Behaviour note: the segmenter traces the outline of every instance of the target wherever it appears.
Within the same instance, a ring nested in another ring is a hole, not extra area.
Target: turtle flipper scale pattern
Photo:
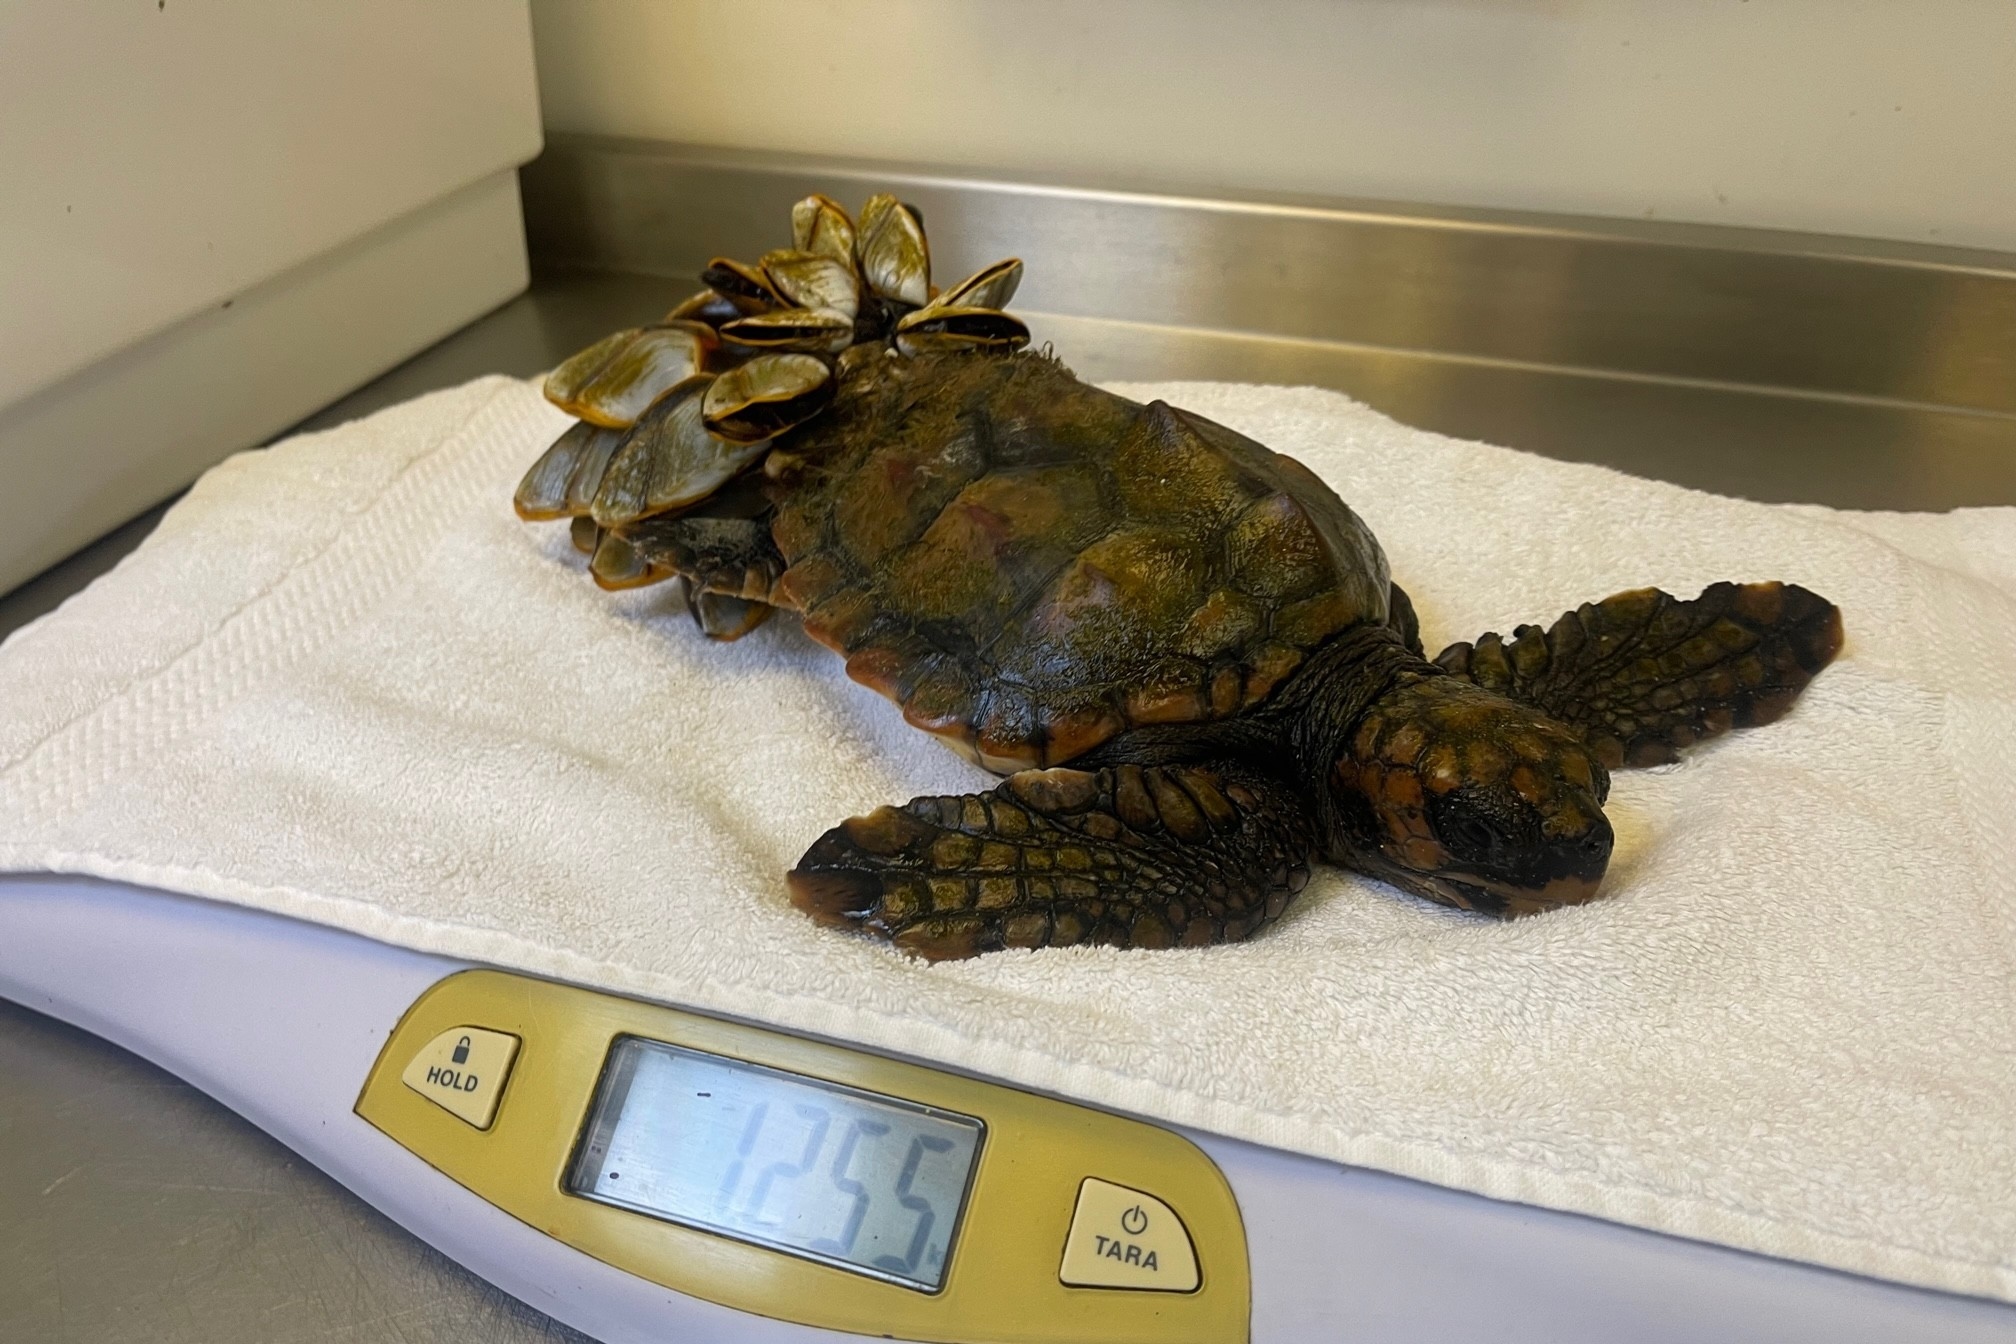
[[[870,932],[931,960],[961,958],[1003,948],[1093,944],[1153,948],[1242,940],[1277,917],[1307,881],[1315,828],[1294,789],[1243,764],[1215,762],[1175,767],[1025,770],[987,794],[922,798],[845,822],[815,841],[788,878],[794,904],[824,925]]]
[[[1628,591],[1566,613],[1550,627],[1520,626],[1509,643],[1495,632],[1447,647],[1435,660],[1444,669],[1500,694],[1531,704],[1580,731],[1607,769],[1674,763],[1682,748],[1726,731],[1768,724],[1786,712],[1810,680],[1834,658],[1843,643],[1839,608],[1803,587],[1775,582],[1713,584],[1690,602],[1652,588]]]

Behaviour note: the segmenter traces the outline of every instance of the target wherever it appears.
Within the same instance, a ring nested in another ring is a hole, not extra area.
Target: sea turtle
[[[921,218],[891,196],[875,196],[856,223],[824,196],[795,207],[795,245],[748,266],[721,258],[702,272],[707,287],[657,325],[615,334],[559,366],[546,394],[581,419],[530,470],[516,497],[526,519],[570,517],[595,579],[611,589],[677,577],[705,633],[732,640],[784,607],[906,718],[1007,780],[986,794],[922,798],[844,822],[815,841],[787,878],[793,903],[822,924],[876,934],[929,959],[1045,945],[1195,946],[1245,938],[1280,915],[1318,858],[1460,908],[1508,916],[1584,901],[1596,894],[1613,842],[1602,808],[1612,769],[1669,762],[1695,740],[1776,719],[1841,646],[1839,610],[1806,589],[1781,583],[1715,584],[1690,601],[1645,588],[1576,608],[1555,622],[1424,654],[1412,608],[1366,523],[1304,465],[1160,400],[1144,406],[1078,381],[1005,312],[1021,263],[1002,261],[941,294],[931,287]]]

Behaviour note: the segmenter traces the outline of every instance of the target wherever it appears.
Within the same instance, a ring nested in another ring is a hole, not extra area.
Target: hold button
[[[1197,1263],[1188,1230],[1170,1207],[1149,1194],[1091,1177],[1082,1181],[1058,1276],[1065,1285],[1175,1292],[1193,1292],[1200,1284]]]
[[[404,1084],[477,1129],[489,1128],[521,1041],[516,1036],[466,1025],[441,1033],[413,1057],[401,1076]]]

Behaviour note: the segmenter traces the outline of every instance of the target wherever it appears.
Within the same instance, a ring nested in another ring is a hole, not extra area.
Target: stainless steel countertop
[[[888,189],[921,207],[941,283],[1011,254],[1028,266],[1014,306],[1081,376],[1094,380],[1218,379],[1337,387],[1408,424],[1756,499],[1898,511],[2016,503],[2016,255],[1790,233],[1358,201],[1207,199],[1191,194],[1019,181],[896,165],[559,134],[522,176],[533,255],[592,269],[690,278],[718,251],[752,260],[773,241],[791,202],[816,189],[851,203]]]
[[[0,1003],[0,1340],[232,1344],[336,1339],[508,1343],[581,1339],[447,1262],[228,1111],[123,1051],[25,1010]],[[2016,502],[2016,417],[1994,396],[1972,405],[1937,404],[1857,386],[1754,386],[1729,378],[1547,364],[1500,353],[1393,347],[1311,331],[1272,333],[1202,323],[1163,304],[1141,315],[1095,316],[1058,302],[1031,322],[1088,379],[1212,378],[1335,385],[1413,423],[1731,493],[1865,508]],[[653,319],[693,286],[669,275],[545,269],[527,294],[304,423],[318,429],[486,372],[530,375],[611,329]],[[157,509],[0,600],[0,636],[53,607],[135,546],[160,515]],[[541,226],[610,167],[608,146],[563,146],[527,176],[536,257]],[[2003,311],[2005,275],[1948,258],[1924,259],[1940,291],[1981,280],[1975,316]],[[756,197],[793,192],[809,180],[846,190],[861,177],[788,163],[756,178]],[[931,217],[941,228],[963,198],[941,191]],[[646,190],[628,206],[639,226],[657,221]],[[663,240],[639,265],[671,272]],[[1646,234],[1647,247],[1684,247],[1687,238]],[[1949,386],[1918,368],[1912,388]],[[549,258],[581,243],[547,243]],[[675,172],[659,186],[693,185]]]

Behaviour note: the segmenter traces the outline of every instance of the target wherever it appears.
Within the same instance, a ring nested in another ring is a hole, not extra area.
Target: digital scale
[[[404,949],[262,912],[81,877],[0,876],[0,995],[110,1038],[209,1092],[475,1274],[607,1344],[676,1340],[795,1344],[853,1338],[1113,1344],[1424,1340],[2016,1340],[2016,1307],[1927,1292],[1457,1192],[1096,1109],[939,1067]]]

